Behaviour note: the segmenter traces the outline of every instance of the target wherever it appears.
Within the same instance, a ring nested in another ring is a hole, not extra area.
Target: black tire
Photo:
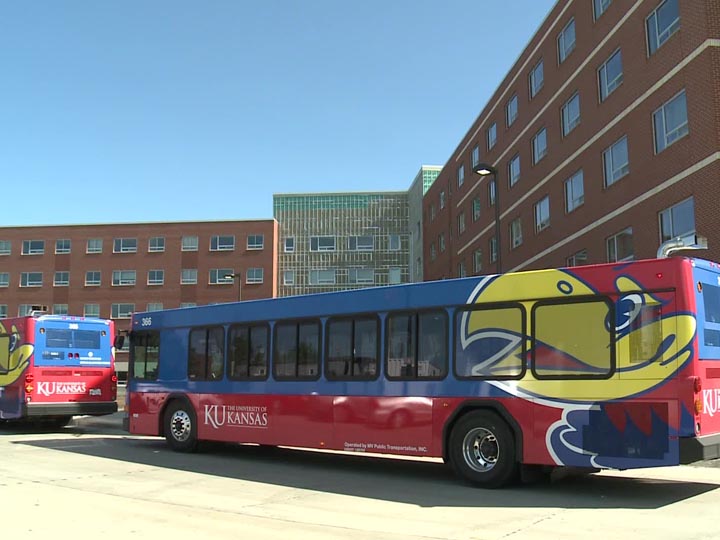
[[[194,452],[197,448],[197,429],[196,416],[194,410],[186,401],[180,400],[175,400],[169,404],[165,412],[164,419],[164,432],[167,443],[172,450],[179,452]]]
[[[60,417],[54,417],[48,420],[47,423],[48,427],[55,429],[61,429],[69,424],[73,417],[71,416],[64,416]]]
[[[461,417],[453,428],[449,440],[448,456],[451,465],[457,475],[465,481],[476,486],[486,488],[499,488],[512,483],[517,477],[518,468],[515,439],[510,428],[504,420],[494,412],[486,410],[477,410],[468,413]]]

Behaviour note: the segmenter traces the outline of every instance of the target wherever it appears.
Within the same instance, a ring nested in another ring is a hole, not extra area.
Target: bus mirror
[[[123,345],[124,345],[125,337],[124,335],[117,335],[114,340],[114,346],[116,350],[122,349]]]

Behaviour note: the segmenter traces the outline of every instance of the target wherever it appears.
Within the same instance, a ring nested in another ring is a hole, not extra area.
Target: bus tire
[[[515,479],[518,469],[514,436],[508,424],[494,412],[487,410],[476,410],[466,414],[459,419],[450,433],[448,455],[450,463],[456,474],[465,481],[478,487],[489,488],[498,488],[508,485]]]
[[[196,416],[192,407],[185,400],[174,400],[168,406],[165,412],[164,419],[164,432],[167,443],[171,449],[177,452],[194,452],[197,448],[197,429]]]

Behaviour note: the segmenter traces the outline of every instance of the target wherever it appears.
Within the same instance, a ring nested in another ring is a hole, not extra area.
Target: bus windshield
[[[63,323],[56,324],[46,321],[38,333],[35,345],[35,364],[41,366],[109,366],[112,360],[108,353],[111,348],[110,338],[105,328],[100,328],[81,323]]]

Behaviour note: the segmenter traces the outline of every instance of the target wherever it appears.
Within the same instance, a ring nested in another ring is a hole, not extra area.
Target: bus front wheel
[[[466,481],[479,487],[490,488],[502,487],[512,482],[517,475],[518,467],[515,455],[516,451],[513,434],[506,422],[494,412],[486,410],[477,410],[464,415],[453,428],[450,435],[448,452],[449,460],[456,474]]]
[[[176,400],[169,404],[164,417],[164,432],[167,443],[174,451],[183,452],[192,452],[196,450],[197,446],[197,434],[196,417],[194,411],[190,405],[184,401]]]

